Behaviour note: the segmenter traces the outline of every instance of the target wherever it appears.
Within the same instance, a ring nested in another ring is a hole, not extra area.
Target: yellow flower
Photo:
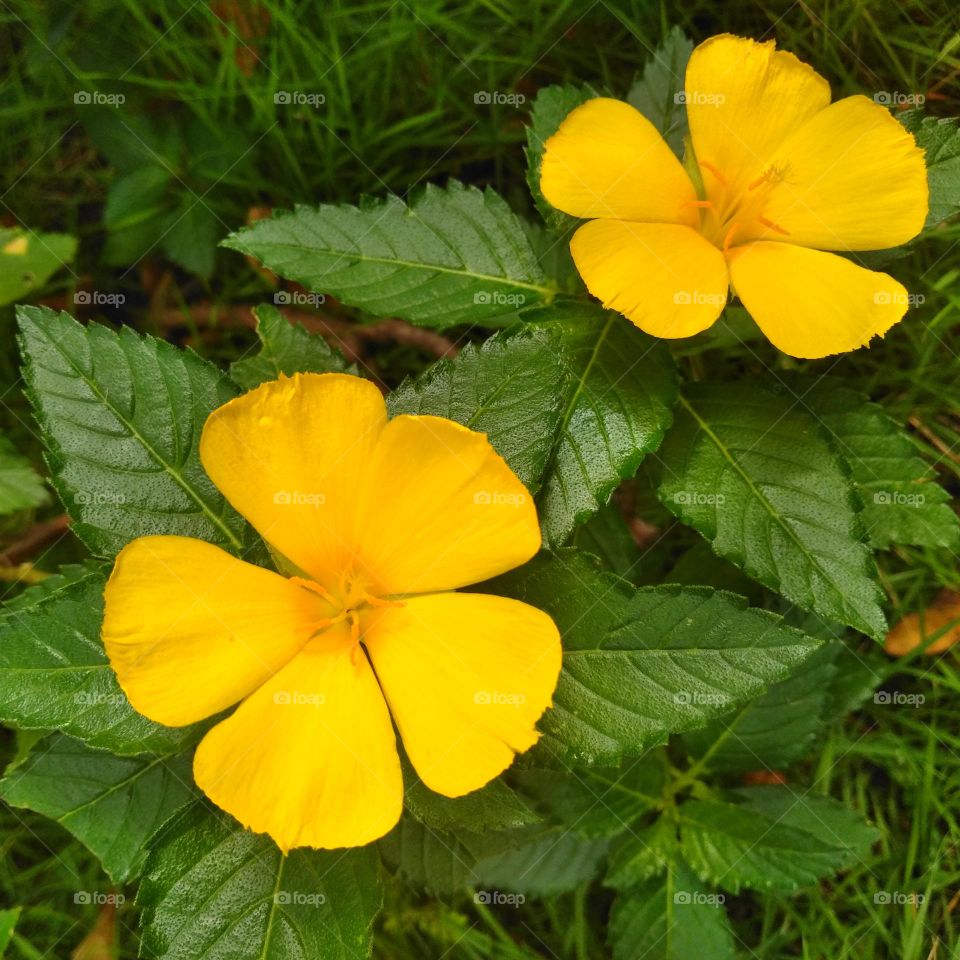
[[[541,177],[542,194],[557,209],[586,220],[571,240],[571,253],[590,293],[652,335],[671,338],[689,337],[711,326],[722,312],[730,286],[769,339],[781,350],[796,357],[815,358],[855,349],[900,321],[908,306],[906,289],[886,274],[864,269],[848,259],[822,251],[871,251],[903,244],[921,231],[929,203],[924,156],[911,135],[881,106],[861,95],[830,103],[829,84],[808,65],[767,43],[722,34],[707,40],[694,50],[686,71],[684,96],[694,157],[687,157],[693,180],[650,122],[627,103],[607,98],[592,99],[573,111],[546,144]]]
[[[353,376],[304,374],[269,382],[216,410],[205,423],[200,444],[201,461],[212,481],[260,533],[278,558],[279,573],[249,564],[210,544],[186,537],[155,536],[134,540],[121,551],[106,589],[105,650],[131,705],[156,722],[181,727],[241,704],[206,734],[193,760],[195,780],[213,801],[253,830],[270,834],[283,850],[299,846],[330,848],[365,844],[387,833],[399,819],[404,793],[393,722],[411,762],[428,788],[453,798],[476,789],[495,777],[538,738],[534,724],[550,704],[562,661],[558,631],[548,614],[513,599],[456,590],[519,566],[536,553],[541,543],[535,508],[526,489],[482,434],[432,415],[388,418],[382,395],[373,384]]]

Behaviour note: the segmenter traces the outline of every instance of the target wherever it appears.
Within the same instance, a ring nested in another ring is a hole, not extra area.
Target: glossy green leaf
[[[90,747],[70,737],[55,733],[37,743],[25,760],[13,768],[0,783],[0,797],[12,806],[27,808],[57,821],[95,854],[112,880],[119,885],[136,876],[145,858],[149,839],[169,818],[198,795],[193,785],[190,754],[164,758],[153,756],[123,757]]]
[[[550,323],[560,339],[567,377],[560,423],[538,500],[544,537],[549,546],[566,542],[576,525],[584,521],[605,505],[620,481],[632,476],[645,456],[659,446],[671,422],[677,388],[675,367],[664,342],[651,339],[618,314],[587,305],[570,304],[537,314],[537,322]]]
[[[536,205],[548,226],[561,233],[575,226],[580,221],[551,206],[543,196],[539,186],[545,142],[553,135],[570,112],[588,100],[599,95],[591,86],[551,85],[541,89],[533,101],[527,133],[526,157],[527,161],[527,182]]]
[[[807,754],[815,737],[832,718],[825,715],[831,687],[837,672],[835,660],[843,644],[836,640],[820,648],[788,678],[774,685],[764,694],[730,715],[719,718],[703,728],[686,734],[684,738],[691,755],[701,756],[709,751],[709,766],[712,771],[741,772],[760,770],[780,770]]]
[[[615,898],[610,917],[608,940],[612,948],[614,960],[726,960],[736,960],[734,941],[727,917],[723,897],[704,888],[686,866],[679,862],[670,866],[667,872],[620,893]]]
[[[536,491],[550,454],[560,419],[564,371],[560,356],[560,342],[556,331],[549,327],[532,327],[498,334],[478,346],[468,345],[454,358],[439,361],[417,378],[406,381],[388,397],[390,414],[429,414],[448,418],[487,435],[491,443],[531,492]]]
[[[66,314],[39,307],[18,308],[28,392],[48,449],[48,458],[56,488],[74,522],[72,529],[96,555],[110,557],[135,537],[158,534],[191,536],[234,549],[240,549],[246,526],[204,473],[197,454],[200,434],[208,413],[235,396],[236,390],[223,374],[196,355],[124,327],[119,334],[95,323],[83,327]]]
[[[223,245],[259,259],[267,268],[318,293],[331,293],[344,303],[376,315],[398,317],[425,326],[442,328],[462,323],[490,323],[515,314],[518,308],[551,301],[557,286],[544,275],[518,218],[497,194],[452,182],[445,189],[429,184],[409,205],[395,196],[351,206],[300,207],[258,222],[230,236]]]
[[[607,873],[603,884],[618,889],[630,889],[668,870],[677,858],[677,832],[675,820],[669,815],[660,815],[650,824],[644,827],[623,832],[611,852]]]
[[[105,655],[100,637],[105,579],[101,573],[91,572],[23,608],[15,607],[0,619],[0,721],[26,729],[59,730],[91,745],[123,754],[176,752],[197,738],[196,727],[173,729],[156,724],[134,711],[120,688]]]
[[[831,437],[837,450],[849,466],[852,479],[862,501],[861,517],[872,547],[883,548],[896,544],[950,547],[960,546],[960,521],[949,504],[950,496],[935,480],[935,473],[921,457],[917,443],[883,411],[837,377],[794,377],[780,377],[779,386],[799,406],[813,414],[823,425]]]
[[[701,878],[736,893],[743,888],[787,892],[809,885],[847,865],[861,855],[860,845],[846,833],[850,825],[850,816],[840,804],[829,804],[830,821],[823,822],[827,806],[815,795],[788,792],[783,788],[770,788],[775,793],[746,804],[707,800],[696,800],[683,804],[678,813],[682,855]]]
[[[460,828],[454,833],[432,827],[406,814],[391,832],[377,844],[388,868],[413,885],[437,894],[448,894],[469,888],[475,880],[474,869],[479,860],[510,848],[515,841],[516,831],[489,831],[478,833]]]
[[[631,824],[657,807],[663,790],[665,769],[658,752],[643,758],[626,759],[621,768],[597,768],[585,766],[562,769],[539,768],[519,769],[512,776],[524,792],[533,799],[544,814],[567,830],[584,837],[612,837],[629,830]]]
[[[299,324],[292,323],[273,305],[261,305],[253,309],[260,348],[256,354],[232,363],[230,369],[231,378],[247,391],[266,381],[300,372],[326,373],[347,371],[347,364],[343,356],[329,346],[322,336],[310,333]]]
[[[684,84],[687,63],[693,50],[693,44],[678,26],[674,26],[646,63],[642,76],[632,86],[626,99],[651,121],[678,156],[683,154],[683,142],[688,130]]]
[[[742,597],[704,587],[659,586],[636,589],[612,575],[600,573],[590,560],[570,550],[556,555],[542,555],[521,568],[478,588],[515,597],[549,612],[560,629],[564,648],[563,667],[552,707],[538,724],[545,734],[537,748],[537,755],[550,754],[569,763],[616,764],[622,756],[638,756],[673,733],[692,729],[761,693],[769,684],[783,678],[816,649],[820,642],[784,625],[776,615],[749,607]]]
[[[136,901],[143,911],[142,957],[170,960],[357,960],[370,955],[372,922],[382,902],[374,847],[329,851],[297,849],[284,856],[270,838],[245,830],[227,815],[198,802],[168,824],[155,839]]]
[[[881,639],[886,629],[875,565],[866,544],[858,512],[859,502],[844,466],[819,422],[791,399],[752,384],[691,384],[685,389],[675,423],[659,453],[661,500],[684,522],[698,530],[712,545],[715,553],[739,565],[749,576],[800,606]]]
[[[960,129],[957,118],[925,117],[923,109],[911,109],[898,115],[898,119],[913,133],[919,146],[925,151],[929,190],[929,211],[926,223],[927,228],[937,224],[960,211]]]
[[[577,888],[593,879],[598,873],[607,849],[607,840],[603,838],[584,838],[561,827],[546,830],[538,825],[515,831],[516,843],[508,849],[480,860],[474,868],[474,884],[489,894],[495,890],[539,897],[554,896]]]
[[[404,762],[404,806],[420,823],[433,830],[440,831],[484,833],[484,831],[513,829],[536,822],[539,818],[527,802],[499,777],[483,787],[460,797],[450,798],[434,792],[424,785],[409,763]]]

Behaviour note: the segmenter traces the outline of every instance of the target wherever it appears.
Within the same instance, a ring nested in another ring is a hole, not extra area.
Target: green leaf
[[[624,832],[611,854],[607,875],[603,882],[607,886],[623,890],[634,887],[670,868],[676,859],[677,849],[677,834],[676,825],[672,817],[662,814],[651,824],[641,829]]]
[[[534,826],[513,832],[518,836],[515,846],[479,861],[474,868],[475,884],[488,892],[505,890],[531,896],[543,897],[552,896],[572,890],[594,878],[606,854],[607,842],[604,838],[585,839],[558,827],[550,829]]]
[[[641,557],[636,543],[627,526],[626,520],[615,503],[609,503],[576,529],[571,544],[579,549],[591,554],[600,560],[604,569],[628,580],[636,576]]]
[[[880,605],[883,596],[874,580],[876,568],[866,544],[857,511],[859,504],[843,465],[816,420],[789,398],[750,384],[691,384],[686,388],[674,426],[660,451],[661,478],[658,492],[664,504],[711,543],[716,553],[740,566],[749,576],[804,608],[853,627],[878,639],[884,636],[887,624]]]
[[[536,755],[551,754],[569,763],[617,764],[623,755],[638,756],[673,733],[692,729],[761,693],[771,682],[781,679],[815,650],[820,642],[784,625],[777,615],[748,607],[744,598],[703,587],[658,586],[636,589],[612,575],[599,573],[590,561],[574,551],[540,556],[519,569],[487,583],[481,589],[514,597],[549,612],[559,627],[564,647],[563,667],[552,707],[538,724],[544,734]]]
[[[491,443],[531,492],[536,492],[550,453],[560,419],[564,370],[560,358],[560,344],[556,331],[547,327],[520,328],[493,336],[479,346],[468,344],[455,358],[438,361],[414,380],[407,380],[388,397],[390,414],[428,414],[446,417],[472,429],[486,433]]]
[[[642,78],[636,80],[630,89],[627,100],[654,124],[677,155],[682,155],[684,138],[688,131],[684,82],[687,63],[693,50],[693,44],[685,35],[680,27],[674,26],[664,39],[645,66]]]
[[[63,234],[35,232],[18,228],[0,228],[0,306],[25,299],[34,291],[42,288],[55,273],[72,262],[76,251],[77,242],[75,237]]]
[[[543,196],[539,186],[545,142],[553,135],[570,112],[587,101],[599,95],[591,86],[551,85],[540,90],[532,104],[530,119],[526,134],[527,181],[536,206],[547,224],[553,229],[562,233],[577,225],[578,220],[552,207]]]
[[[119,335],[100,325],[81,326],[66,314],[35,307],[18,308],[28,391],[47,444],[54,484],[74,522],[72,529],[97,556],[111,557],[135,537],[158,534],[192,536],[236,550],[241,547],[246,526],[203,472],[198,453],[199,436],[209,412],[235,396],[235,388],[217,369],[194,354],[124,327]]]
[[[172,178],[172,172],[163,166],[145,165],[130,173],[115,180],[110,187],[104,208],[104,225],[111,231],[122,231],[153,219],[165,209],[168,199],[167,191]]]
[[[356,960],[370,955],[372,922],[382,902],[374,847],[327,851],[296,849],[284,856],[269,837],[252,833],[221,812],[198,802],[168,824],[153,843],[136,902],[143,910],[143,957],[167,960],[320,960]]]
[[[104,569],[101,562],[89,558],[82,563],[62,565],[57,571],[0,604],[0,618],[5,613],[15,610],[26,610],[33,607],[42,600],[60,591],[77,581],[94,575],[99,577],[102,583],[109,571]]]
[[[58,729],[93,746],[124,754],[176,752],[196,738],[197,727],[172,729],[156,724],[134,711],[121,690],[104,653],[100,636],[105,578],[94,571],[22,609],[15,608],[0,619],[0,721],[28,729]]]
[[[377,845],[388,867],[414,885],[437,894],[448,894],[468,888],[475,880],[474,869],[478,861],[510,847],[515,841],[514,834],[518,831],[488,831],[481,834],[461,829],[455,834],[431,827],[410,816],[403,816],[397,826]]]
[[[404,762],[404,803],[407,810],[419,821],[431,830],[481,833],[485,831],[512,829],[536,822],[539,818],[523,798],[498,777],[484,787],[457,798],[450,798],[436,793],[424,785],[409,763]]]
[[[925,117],[922,109],[911,109],[896,116],[914,136],[918,144],[925,152],[929,190],[929,210],[925,227],[930,227],[945,220],[960,211],[960,129],[957,118],[945,118]]]
[[[701,878],[736,893],[745,887],[758,890],[791,892],[802,886],[808,886],[851,862],[851,850],[841,836],[829,838],[823,828],[811,830],[808,817],[785,817],[781,809],[772,807],[765,812],[758,803],[747,806],[717,801],[695,800],[682,804],[679,813],[682,855]]]
[[[709,753],[709,768],[714,771],[733,772],[782,769],[807,754],[815,737],[827,722],[824,715],[836,669],[834,662],[843,643],[835,642],[823,646],[797,668],[793,675],[774,685],[764,694],[735,713],[715,720],[705,728],[686,734],[684,738],[691,755],[700,756]]]
[[[247,391],[266,381],[278,379],[282,375],[290,376],[298,372],[326,373],[347,371],[347,364],[342,355],[329,346],[322,336],[310,333],[301,325],[289,322],[275,306],[261,305],[254,308],[257,335],[260,341],[260,351],[253,356],[231,363],[230,374],[233,380]]]
[[[699,960],[736,960],[734,941],[724,907],[724,897],[705,890],[685,865],[678,863],[670,867],[664,876],[648,880],[634,888],[616,895],[611,912],[608,936],[615,960],[689,960],[695,956]]]
[[[109,190],[104,210],[104,223],[108,233],[102,256],[105,264],[118,266],[131,264],[140,260],[162,240],[168,222],[171,199],[169,191],[172,175],[170,168],[147,162],[133,171],[115,180]]]
[[[222,221],[206,202],[189,192],[183,196],[180,204],[174,208],[166,218],[160,242],[164,251],[173,261],[187,270],[205,278],[212,274],[215,262],[215,255],[218,242],[226,228]]]
[[[835,447],[846,462],[863,504],[861,516],[872,546],[882,549],[896,543],[957,548],[960,544],[960,521],[949,505],[950,495],[933,480],[935,473],[920,456],[916,443],[881,408],[835,377],[795,377],[781,377],[782,388],[820,420],[833,439]]]
[[[880,831],[865,821],[859,812],[828,796],[808,790],[802,791],[784,786],[758,786],[738,790],[735,794],[740,806],[749,811],[753,811],[772,821],[806,832],[825,843],[845,852],[841,859],[841,867],[849,866],[870,856],[871,847],[880,839]]]
[[[347,305],[359,307],[374,315],[399,317],[425,326],[443,328],[462,323],[484,323],[514,315],[519,307],[551,301],[556,288],[543,274],[521,224],[502,198],[490,189],[483,191],[454,182],[444,189],[430,184],[408,205],[395,196],[355,207],[322,205],[318,208],[301,207],[257,222],[227,238],[224,245],[260,260],[267,268],[314,291],[332,294]]]
[[[192,780],[190,754],[173,757],[122,757],[89,747],[77,740],[57,733],[39,742],[25,760],[12,769],[0,783],[0,797],[12,806],[26,808],[56,820],[95,854],[112,880],[119,885],[136,876],[146,856],[147,842],[166,820],[197,796]]]
[[[40,506],[49,499],[49,495],[41,479],[28,460],[17,453],[12,444],[6,437],[0,435],[0,516]]]
[[[541,522],[546,543],[556,546],[566,541],[575,527],[605,505],[619,482],[633,475],[646,454],[656,450],[670,424],[677,391],[675,366],[663,341],[652,340],[618,314],[587,305],[573,304],[542,313],[542,321],[550,320],[561,341],[563,359],[566,369],[566,387],[561,419],[539,498]]]
[[[587,838],[615,836],[624,832],[638,818],[652,811],[660,801],[664,783],[664,765],[657,753],[643,758],[626,760],[621,768],[595,768],[587,766],[561,770],[540,768],[518,769],[512,776],[524,792],[536,800],[538,808],[569,831]]]

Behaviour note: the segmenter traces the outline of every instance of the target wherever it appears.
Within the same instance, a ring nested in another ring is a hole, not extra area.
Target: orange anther
[[[764,183],[769,179],[769,173],[764,173],[764,174],[749,184],[746,189],[751,190],[755,189],[760,186]]]
[[[783,228],[774,222],[764,217],[760,216],[756,219],[762,224],[768,228],[778,232],[783,235],[790,235],[789,231]]]
[[[388,607],[402,607],[406,605],[404,601],[387,600],[366,594],[363,599],[364,603],[370,606],[379,608]]]
[[[722,185],[726,186],[727,181],[717,168],[716,166],[706,161],[699,161],[699,166],[711,172],[714,176]]]
[[[738,222],[734,222],[725,235],[723,243],[723,251],[726,252],[732,243],[734,236],[740,227],[742,225]]]
[[[320,596],[333,604],[334,599],[328,590],[315,581],[297,576],[291,576],[290,581],[303,588]]]

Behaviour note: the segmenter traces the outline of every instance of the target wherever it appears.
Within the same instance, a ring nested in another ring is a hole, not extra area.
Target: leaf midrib
[[[317,252],[361,262],[402,267],[408,269],[459,276],[473,280],[502,284],[539,293],[548,303],[556,296],[557,288],[553,285],[542,285],[501,276],[475,272],[467,269],[457,268],[406,260],[399,258],[375,257],[353,251],[341,250],[331,247],[308,247],[303,244],[274,240],[264,242],[264,246],[296,251],[302,254],[304,250]],[[245,246],[242,252],[260,259],[260,254]]]
[[[46,342],[52,345],[81,381],[87,386],[102,405],[114,415],[117,419],[143,447],[154,460],[197,505],[202,513],[222,532],[231,546],[238,550],[242,548],[242,543],[219,516],[212,511],[186,479],[168,463],[131,422],[111,403],[105,393],[101,391],[95,381],[88,377],[55,340],[51,339],[39,325],[35,325],[36,329],[42,333]]]
[[[563,439],[567,437],[567,431],[578,401],[585,388],[586,382],[596,362],[614,319],[614,314],[607,317],[603,328],[594,345],[589,358],[578,380],[560,420],[556,433],[556,439],[545,467],[542,476],[547,479],[552,474],[559,454],[559,450]]]
[[[696,421],[700,428],[708,437],[755,497],[763,506],[780,529],[786,532],[799,551],[845,601],[845,593],[822,566],[817,555],[799,538],[796,532],[763,494],[751,478],[730,453],[726,446],[709,425],[697,412],[684,395],[680,394],[678,400]],[[858,610],[857,617],[862,619],[862,615]]]

